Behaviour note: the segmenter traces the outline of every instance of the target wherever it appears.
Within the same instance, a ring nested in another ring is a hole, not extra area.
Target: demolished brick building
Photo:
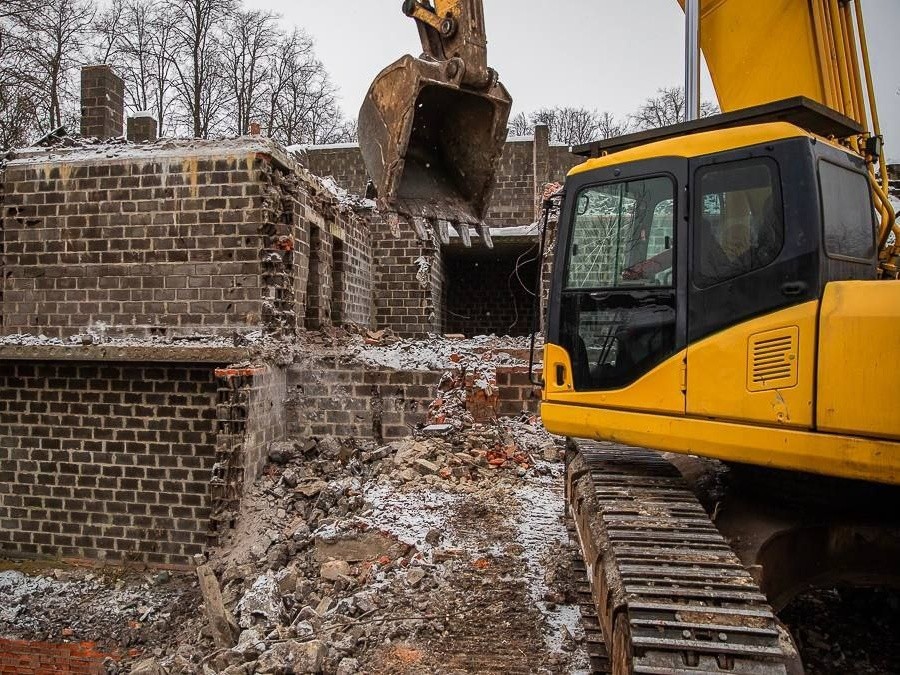
[[[531,298],[523,288],[535,282],[534,250],[538,231],[533,225],[545,183],[560,180],[574,160],[566,149],[549,145],[544,128],[533,138],[508,141],[488,222],[491,236],[388,220],[362,197],[367,179],[357,146],[313,147],[290,151],[260,136],[216,141],[155,139],[156,122],[142,114],[127,121],[137,142],[81,142],[15,151],[0,168],[0,555],[183,566],[231,526],[244,489],[262,469],[269,443],[291,433],[398,439],[423,421],[441,373],[411,369],[362,367],[340,353],[323,353],[301,364],[264,354],[272,340],[291,343],[299,332],[347,325],[412,337],[435,333],[527,335],[531,328]],[[106,138],[123,127],[118,78],[107,67],[92,67],[83,73],[83,136]],[[496,374],[501,398],[533,408],[527,374],[522,368]]]

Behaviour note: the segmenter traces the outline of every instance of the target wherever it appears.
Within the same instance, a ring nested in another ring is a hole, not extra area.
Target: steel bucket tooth
[[[503,84],[495,83],[483,92],[459,86],[458,81],[447,76],[448,65],[405,56],[381,72],[372,85],[361,108],[359,119],[360,146],[368,172],[378,192],[379,208],[412,217],[436,218],[475,224],[483,222],[507,133],[507,123],[512,101]]]

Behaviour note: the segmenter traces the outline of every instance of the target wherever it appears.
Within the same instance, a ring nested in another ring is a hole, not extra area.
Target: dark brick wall
[[[387,328],[402,336],[420,336],[426,333],[439,331],[441,326],[440,300],[442,295],[443,268],[441,262],[441,248],[430,232],[426,240],[420,240],[411,225],[402,222],[392,227],[387,221],[376,217],[371,222],[373,260],[377,261],[374,294],[377,326]]]
[[[5,257],[4,332],[39,331],[54,337],[65,337],[97,323],[155,330],[170,328],[211,330],[260,323],[262,291],[260,252],[270,245],[263,221],[263,183],[258,174],[264,159],[249,157],[178,157],[141,161],[14,163],[6,168],[3,219]]]
[[[222,533],[234,525],[241,501],[263,468],[270,443],[284,439],[286,427],[284,409],[286,394],[286,374],[283,369],[269,366],[217,369],[215,373],[218,383],[216,414],[217,419],[216,460],[210,489],[212,508],[209,526],[209,545],[216,545]]]
[[[210,366],[68,362],[0,362],[0,553],[15,556],[42,556],[115,561],[137,560],[153,564],[183,564],[204,548],[210,511],[209,483],[215,458],[216,414],[216,382]]]
[[[154,142],[157,138],[157,122],[153,117],[143,115],[141,116],[130,116],[127,120],[127,129],[126,136],[129,141],[135,143]]]
[[[134,334],[187,333],[197,331],[228,334],[242,327],[265,327],[272,332],[290,332],[305,319],[311,280],[316,326],[330,322],[332,237],[343,239],[348,258],[339,294],[346,295],[342,320],[368,325],[371,321],[373,276],[370,238],[366,220],[338,204],[313,178],[286,158],[276,159],[277,147],[265,141],[227,146],[198,141],[191,148],[160,150],[141,158],[131,156],[88,159],[82,154],[68,162],[43,156],[12,161],[0,175],[0,242],[3,246],[0,306],[3,334],[29,332],[64,338],[101,324]],[[310,230],[315,226],[322,234],[310,278]]]
[[[320,176],[332,176],[339,185],[354,194],[364,195],[368,177],[358,144],[345,146],[324,146],[307,148],[304,160],[307,167],[313,174]]]
[[[370,367],[345,357],[316,357],[289,367],[287,377],[287,431],[290,436],[310,438],[330,435],[341,438],[373,439],[379,442],[410,437],[417,425],[425,423],[429,406],[440,395],[439,386],[443,375],[441,371],[398,370]],[[526,367],[503,366],[495,369],[498,398],[495,414],[514,415],[523,411],[538,412],[539,395],[530,384]]]
[[[532,328],[533,296],[528,292],[534,289],[536,264],[532,259],[538,254],[535,246],[502,246],[498,243],[492,251],[483,247],[466,250],[445,249],[443,256],[445,272],[444,290],[445,298],[443,332],[448,333],[460,333],[468,336],[488,334],[524,336],[530,334]],[[518,278],[515,273],[517,262],[519,266]]]
[[[294,437],[321,437],[329,435],[345,438],[388,440],[408,437],[415,425],[425,421],[428,407],[437,395],[437,387],[441,378],[441,372],[370,369],[345,357],[325,357],[294,365],[289,368],[287,381],[288,401],[288,431]]]

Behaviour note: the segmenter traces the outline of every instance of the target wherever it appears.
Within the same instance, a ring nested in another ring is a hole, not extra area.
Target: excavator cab
[[[878,403],[900,397],[897,379],[880,380],[877,364],[891,362],[900,355],[891,317],[899,318],[900,285],[878,280],[878,220],[865,159],[832,139],[862,133],[858,122],[801,97],[576,148],[591,158],[568,174],[557,239],[545,354],[543,423],[553,433],[580,438],[603,438],[628,444],[842,477],[900,484],[900,415]]]
[[[376,188],[380,209],[407,217],[480,225],[484,219],[506,135],[512,100],[495,72],[487,66],[485,29],[481,0],[437,0],[432,4],[418,0],[405,0],[402,11],[417,21],[424,52],[421,58],[405,56],[379,73],[365,99],[359,115],[360,146],[366,167]]]

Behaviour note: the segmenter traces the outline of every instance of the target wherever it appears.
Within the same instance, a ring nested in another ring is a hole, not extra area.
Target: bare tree
[[[683,87],[659,88],[656,96],[648,98],[632,116],[632,120],[636,127],[643,129],[650,129],[673,125],[683,122],[686,117],[686,110],[685,95]],[[718,106],[705,100],[701,105],[701,117],[707,117],[719,112]]]
[[[624,135],[631,131],[631,126],[629,118],[620,119],[616,118],[612,113],[605,111],[596,115],[596,121],[597,137],[600,139],[609,139]]]
[[[22,41],[24,71],[22,75],[23,81],[29,84],[37,98],[39,111],[38,128],[44,131],[60,126],[65,115],[70,121],[77,116],[77,108],[73,74],[74,67],[84,61],[84,55],[95,13],[95,8],[91,0],[45,0],[28,11],[12,17],[13,24],[26,34],[27,38]]]
[[[233,130],[238,136],[247,133],[251,120],[257,118],[264,109],[265,89],[276,48],[277,36],[277,15],[259,10],[241,11],[235,13],[229,24],[225,53],[233,111]]]
[[[555,107],[540,109],[529,116],[527,126],[523,115],[515,122],[523,128],[531,129],[534,125],[543,124],[549,127],[550,137],[552,141],[569,145],[577,145],[591,142],[601,138],[608,138],[626,133],[630,129],[626,120],[617,120],[613,114],[608,112],[601,113],[581,107]]]
[[[125,28],[125,20],[126,6],[124,0],[111,0],[109,4],[102,10],[95,21],[94,30],[98,38],[95,48],[95,60],[100,63],[109,63],[113,60],[120,45],[120,35]]]
[[[515,137],[526,136],[532,133],[533,129],[533,125],[529,121],[528,117],[524,112],[520,112],[509,120],[508,126],[509,128],[509,135]]]
[[[208,138],[217,123],[224,119],[228,93],[222,59],[222,30],[226,22],[234,13],[236,6],[235,0],[168,0],[171,11],[173,33],[168,53],[175,75],[173,83],[178,101],[183,109],[185,121],[194,137]]]
[[[339,142],[352,140],[357,135],[354,124],[345,120],[337,104],[336,91],[323,65],[315,57],[312,41],[306,33],[298,28],[289,33],[282,35],[278,42],[267,87],[268,112],[266,122],[267,134],[287,145],[301,143],[318,144]]]

